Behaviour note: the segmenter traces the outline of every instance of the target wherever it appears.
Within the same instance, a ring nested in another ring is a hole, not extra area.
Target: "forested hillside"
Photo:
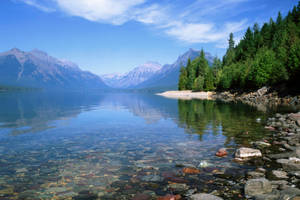
[[[214,59],[213,67],[209,67],[202,53],[199,57],[192,62],[188,62],[186,68],[182,66],[178,86],[179,90],[191,89],[196,91],[203,90],[241,90],[245,91],[252,90],[265,86],[282,86],[299,92],[300,64],[300,1],[287,15],[284,19],[279,11],[276,21],[271,18],[268,23],[264,23],[261,28],[256,22],[252,28],[248,28],[240,42],[236,46],[234,42],[234,35],[231,33],[229,37],[229,47],[221,62],[218,58]]]

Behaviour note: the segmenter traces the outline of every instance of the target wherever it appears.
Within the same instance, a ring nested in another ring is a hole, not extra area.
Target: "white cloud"
[[[186,42],[191,43],[202,43],[213,42],[219,39],[220,39],[221,35],[217,33],[212,33],[213,25],[211,24],[189,23],[183,24],[185,23],[177,23],[179,24],[173,26],[169,28],[165,31],[167,34]]]
[[[227,39],[230,32],[236,33],[245,29],[246,27],[246,21],[244,20],[237,22],[227,22],[214,21],[211,15],[223,15],[230,12],[232,8],[236,8],[237,4],[250,0],[221,0],[195,0],[194,3],[182,8],[181,7],[177,8],[173,5],[166,5],[155,3],[149,3],[149,0],[38,0],[18,0],[35,7],[46,12],[53,11],[53,5],[57,11],[59,10],[71,16],[77,16],[92,21],[103,23],[107,23],[115,25],[121,25],[131,20],[150,25],[160,32],[162,32],[178,40],[189,44],[194,43],[216,43],[217,47],[227,47]],[[51,2],[52,7],[46,6]]]
[[[45,12],[53,12],[56,10],[52,8],[51,7],[45,6],[44,5],[39,3],[35,0],[19,0],[22,2],[26,4],[34,7]]]
[[[232,31],[233,33],[238,32],[244,30],[246,26],[246,22],[247,21],[243,20],[239,22],[226,23],[223,28],[216,28],[214,24],[210,23],[206,24],[196,23],[181,23],[183,22],[174,23],[165,30],[166,34],[167,34],[187,43],[208,43],[212,42],[216,43],[216,47],[221,48],[226,48],[227,46],[227,40],[228,36]]]
[[[120,25],[131,19],[132,15],[131,11],[137,6],[143,4],[146,0],[113,0],[115,1],[109,0],[56,0],[59,7],[69,15],[82,17],[88,20],[115,24],[116,25]]]

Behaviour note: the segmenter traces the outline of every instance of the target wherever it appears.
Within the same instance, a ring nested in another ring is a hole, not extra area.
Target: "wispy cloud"
[[[230,23],[226,23],[224,27],[218,29],[214,24],[210,23],[206,24],[196,23],[183,23],[181,22],[176,25],[174,25],[165,30],[166,34],[167,34],[188,43],[206,43],[213,42],[218,43],[218,47],[225,46],[219,43],[223,43],[231,32],[238,32],[242,30],[246,27],[246,22],[247,21],[243,20],[239,22]]]
[[[236,33],[245,29],[247,25],[246,20],[236,21],[222,21],[222,23],[214,21],[211,15],[231,13],[234,8],[239,4],[251,0],[195,0],[194,3],[184,7],[176,8],[176,5],[158,3],[153,3],[148,0],[90,0],[47,0],[55,6],[46,6],[43,2],[46,0],[18,0],[46,12],[51,12],[55,10],[61,11],[71,16],[76,16],[81,17],[87,20],[102,23],[107,23],[115,25],[121,25],[131,20],[146,24],[151,26],[157,30],[169,36],[186,43],[215,43],[217,47],[224,47],[227,37],[230,32]]]
[[[37,2],[39,1],[33,0],[18,0],[26,4],[34,7],[45,12],[54,12],[55,10],[55,9],[48,6],[46,6],[40,3]]]

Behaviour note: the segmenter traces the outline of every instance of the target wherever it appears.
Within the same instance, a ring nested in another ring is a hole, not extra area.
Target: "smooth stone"
[[[204,168],[212,165],[206,161],[201,161],[198,166],[198,167],[203,168]]]
[[[190,198],[192,200],[223,200],[223,199],[214,195],[209,194],[205,193],[196,193],[198,194],[191,195]]]
[[[272,145],[269,143],[261,141],[256,141],[258,142],[254,142],[253,144],[258,147],[263,148],[269,147]]]
[[[173,195],[167,194],[167,195],[160,197],[157,198],[157,200],[180,200],[181,198],[181,196],[179,195]]]
[[[249,148],[244,147],[237,149],[237,150],[235,154],[235,157],[238,159],[246,159],[256,157],[262,157],[262,154],[260,150],[256,149]]]
[[[169,184],[167,187],[170,189],[174,191],[179,192],[185,191],[189,189],[189,186],[185,184],[175,183],[177,184]]]
[[[227,152],[226,148],[222,148],[217,151],[219,152],[216,152],[216,156],[220,157],[224,157],[227,156],[228,153]]]
[[[277,170],[273,170],[271,173],[274,178],[279,179],[288,179],[287,172]]]
[[[287,116],[291,119],[291,120],[296,121],[300,120],[300,114],[298,113],[292,113]]]
[[[247,177],[254,178],[260,178],[265,177],[264,173],[253,171],[251,171],[247,173]]]
[[[296,158],[292,157],[294,158],[284,159],[278,159],[276,162],[282,165],[282,167],[284,170],[289,172],[290,171],[300,171],[300,163],[299,161],[300,159]]]
[[[262,194],[271,193],[272,191],[272,187],[271,182],[264,178],[260,178],[258,179],[251,179],[246,182],[244,190],[245,190],[245,194],[249,196],[253,196]]]
[[[300,146],[296,147],[295,154],[297,158],[300,158],[300,147],[298,147]]]
[[[292,155],[295,155],[291,152],[287,152],[287,153],[271,154],[266,156],[272,159],[277,159],[288,158]]]
[[[285,180],[278,180],[276,181],[270,181],[272,185],[276,187],[276,188],[280,187],[284,187],[289,183]]]
[[[298,178],[300,178],[300,171],[293,171],[288,173],[290,174],[288,175],[294,176]]]
[[[272,193],[268,194],[263,194],[257,195],[253,198],[256,200],[278,200],[280,196],[280,192],[277,190],[273,191]]]
[[[290,187],[286,187],[285,189],[281,191],[281,195],[280,199],[284,199],[284,196],[287,200],[288,198],[288,200],[300,195],[300,190],[296,188]]]

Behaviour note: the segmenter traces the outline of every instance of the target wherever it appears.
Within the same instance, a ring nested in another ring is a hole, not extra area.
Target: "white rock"
[[[256,157],[262,157],[261,151],[257,149],[248,148],[244,147],[237,149],[236,154],[235,152],[235,157],[238,159],[246,159]]]

